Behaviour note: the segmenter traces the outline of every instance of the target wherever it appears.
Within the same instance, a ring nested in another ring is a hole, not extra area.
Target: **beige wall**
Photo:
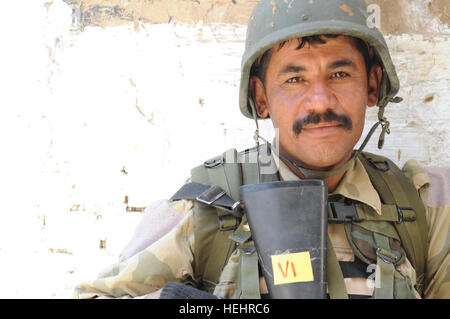
[[[138,0],[63,0],[69,4],[80,7],[83,15],[82,26],[99,25],[103,26],[116,25],[133,21],[141,21],[147,23],[167,23],[172,20],[184,23],[196,23],[201,20],[205,23],[233,23],[246,25],[252,10],[258,1],[254,0],[166,0],[162,1]],[[447,0],[367,0],[367,4],[376,4],[380,6],[382,13],[381,17],[382,33],[387,34],[416,33],[439,33],[438,24],[448,24],[450,20],[449,5]]]
[[[380,7],[381,19],[381,29],[386,38],[401,81],[401,90],[399,95],[404,98],[404,102],[398,105],[391,105],[386,114],[392,123],[393,133],[389,136],[383,153],[396,160],[400,166],[407,159],[413,157],[429,165],[444,165],[450,163],[449,145],[450,135],[448,127],[450,112],[448,106],[450,99],[448,69],[450,64],[448,54],[450,47],[448,39],[450,18],[448,0],[367,0],[367,4],[376,4]],[[132,0],[65,0],[77,13],[77,27],[81,30],[90,26],[108,27],[126,24],[133,26],[135,33],[141,28],[152,24],[175,25],[179,23],[195,26],[200,20],[203,26],[209,26],[213,34],[220,34],[221,29],[241,29],[246,23],[257,0],[240,1],[220,0],[168,0],[164,1]],[[368,110],[368,120],[376,121],[376,110]],[[214,39],[216,45],[221,46],[220,41],[231,41],[218,35]],[[243,43],[245,34],[241,32],[241,37],[232,40]],[[372,142],[368,150],[377,151]],[[191,43],[199,40],[193,37]],[[234,71],[238,77],[238,69]],[[241,54],[242,50],[234,54]]]

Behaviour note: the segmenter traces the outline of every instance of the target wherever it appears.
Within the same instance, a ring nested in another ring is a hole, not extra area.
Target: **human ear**
[[[368,78],[368,106],[371,107],[377,105],[380,88],[382,79],[383,72],[381,67],[379,66],[381,65],[376,64],[371,67]]]
[[[256,109],[257,113],[260,118],[264,118],[268,117],[269,113],[267,99],[264,85],[259,77],[253,75],[250,79],[250,87],[253,99]]]

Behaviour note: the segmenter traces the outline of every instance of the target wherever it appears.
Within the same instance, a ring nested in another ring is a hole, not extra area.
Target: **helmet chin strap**
[[[370,130],[357,152],[360,154],[365,147],[378,126],[381,125],[382,129],[379,137],[378,144],[378,149],[382,149],[384,145],[385,139],[385,135],[390,133],[390,123],[384,115],[386,105],[390,102],[395,103],[399,103],[403,101],[403,98],[397,96],[390,99],[386,102],[382,102],[379,106],[378,117],[378,122],[375,123]]]
[[[362,152],[365,147],[379,125],[382,127],[378,143],[378,147],[380,150],[384,146],[385,136],[386,134],[390,134],[390,124],[384,115],[385,105],[379,105],[378,120],[372,127],[358,150],[353,151],[351,158],[341,167],[336,169],[325,171],[312,170],[301,166],[288,159],[275,149],[272,149],[271,143],[270,143],[264,138],[259,135],[259,130],[258,119],[256,109],[252,98],[249,98],[249,103],[256,126],[254,138],[258,152],[258,159],[259,157],[259,139],[263,140],[274,153],[284,162],[289,164],[304,176],[310,179],[324,179],[346,172],[353,164],[358,154]],[[394,98],[390,101],[398,103]]]
[[[378,126],[381,125],[382,129],[379,139],[378,144],[378,149],[382,149],[384,145],[385,137],[386,134],[390,135],[390,123],[384,116],[384,114],[385,106],[379,106],[378,119],[379,121],[374,124],[367,135],[357,152],[361,153],[374,133]]]
[[[249,98],[249,104],[251,107],[251,108],[253,119],[256,125],[256,128],[254,138],[256,145],[258,153],[259,153],[259,140],[260,138],[263,139],[264,141],[266,140],[261,137],[260,137],[259,132],[258,118],[256,108],[255,106],[252,98]]]

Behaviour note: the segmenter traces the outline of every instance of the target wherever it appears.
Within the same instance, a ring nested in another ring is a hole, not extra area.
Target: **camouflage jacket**
[[[157,298],[162,287],[169,281],[185,282],[193,277],[193,260],[195,255],[194,238],[193,202],[189,200],[181,200],[170,203],[164,199],[149,206],[133,237],[123,251],[118,262],[105,269],[95,280],[83,282],[75,287],[74,297],[79,298],[136,298]],[[410,177],[427,209],[427,214],[429,245],[425,279],[428,284],[424,291],[425,298],[450,298],[449,228],[450,224],[450,168],[425,168],[416,161],[410,160],[403,167],[404,173]],[[356,160],[354,164],[347,172],[341,182],[333,193],[361,202],[371,207],[379,214],[381,213],[381,201],[360,161]],[[221,275],[214,294],[224,298],[231,298],[235,297],[240,249],[236,250],[231,256]],[[339,261],[352,261],[355,257],[340,224],[328,225],[328,233]],[[345,278],[345,283],[349,294],[372,295],[374,285],[368,284],[368,278]],[[404,262],[396,268],[404,276],[415,282],[415,272],[406,257]],[[299,178],[280,160],[279,172],[282,180],[294,180]],[[260,293],[266,293],[267,289],[263,278],[260,277]]]

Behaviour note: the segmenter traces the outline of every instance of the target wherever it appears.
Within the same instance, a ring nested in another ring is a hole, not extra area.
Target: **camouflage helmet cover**
[[[323,34],[341,34],[355,37],[366,41],[373,50],[383,69],[383,77],[379,97],[378,106],[384,107],[392,100],[399,90],[399,81],[384,38],[378,29],[369,27],[367,21],[369,16],[366,0],[262,0],[255,7],[249,19],[244,53],[241,66],[240,101],[241,112],[248,118],[253,118],[251,105],[249,103],[251,96],[249,92],[249,78],[252,65],[262,54],[277,44],[290,39]]]

